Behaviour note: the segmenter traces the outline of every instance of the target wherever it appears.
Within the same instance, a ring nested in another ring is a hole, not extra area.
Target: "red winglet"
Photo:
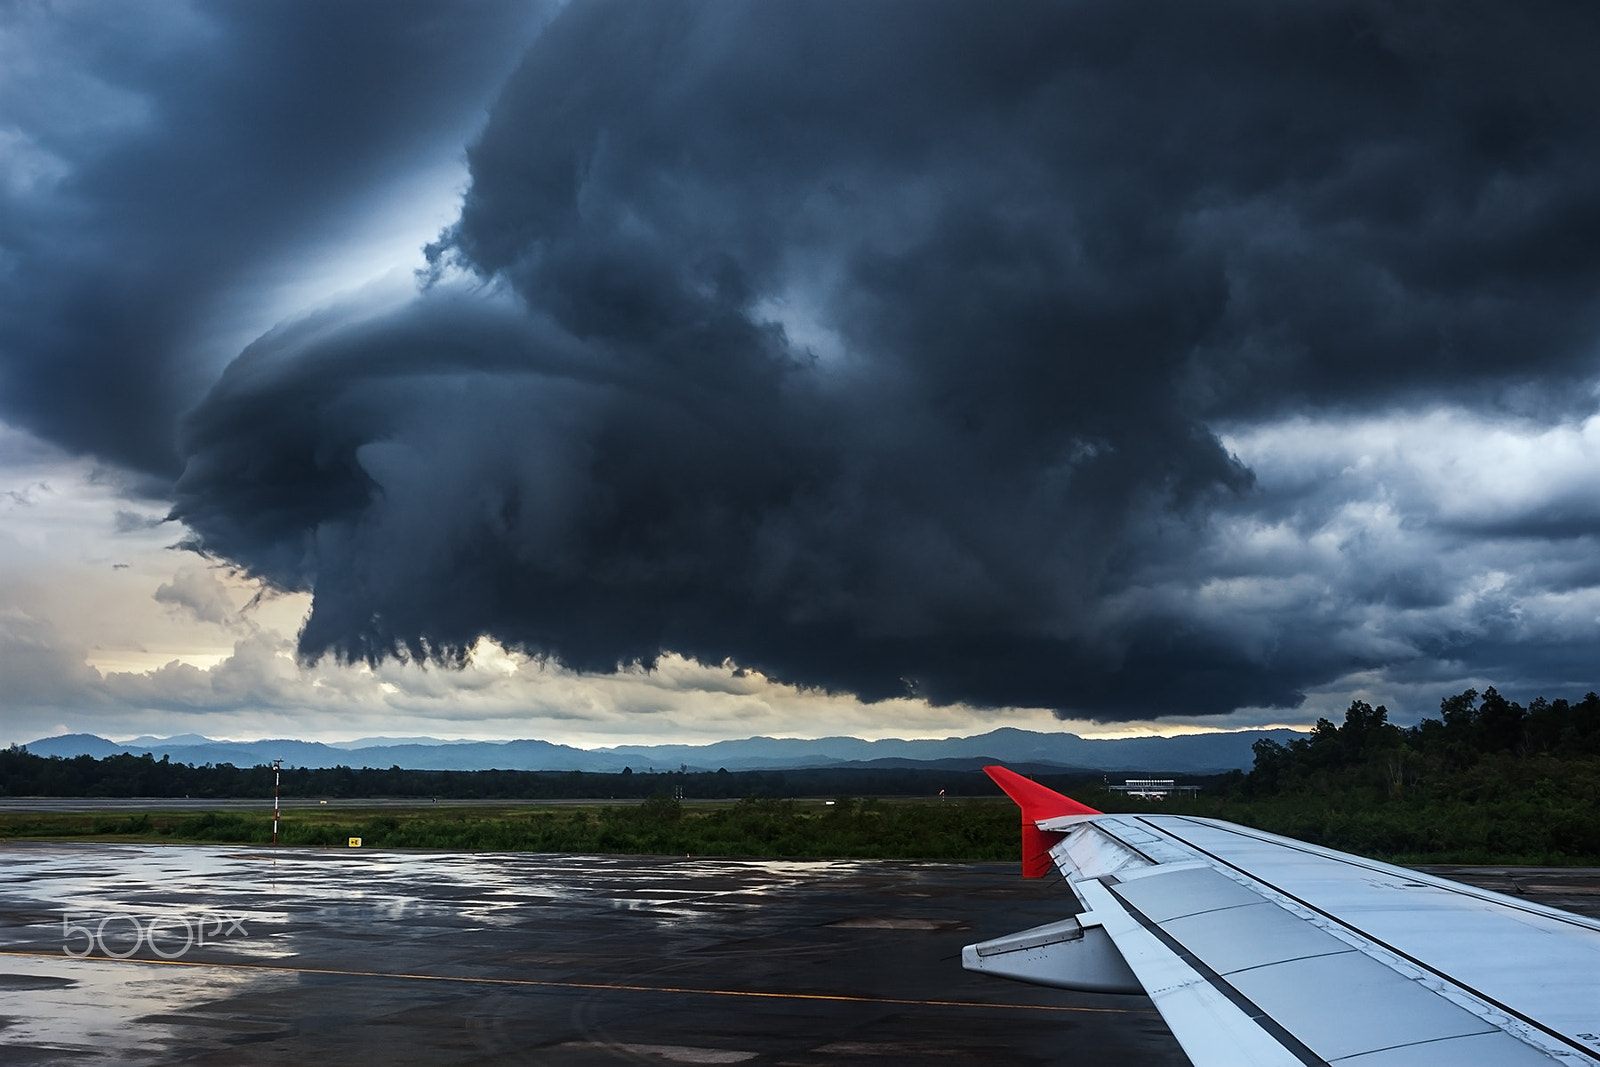
[[[983,771],[1002,788],[1021,809],[1024,820],[1033,821],[1071,815],[1095,815],[1103,813],[1056,792],[1002,766],[984,766]]]
[[[1065,835],[1059,832],[1039,830],[1036,821],[1071,815],[1094,815],[1102,813],[1045,787],[1002,766],[985,766],[983,770],[1021,808],[1022,857],[1023,876],[1027,878],[1044,877],[1052,867],[1049,849]]]

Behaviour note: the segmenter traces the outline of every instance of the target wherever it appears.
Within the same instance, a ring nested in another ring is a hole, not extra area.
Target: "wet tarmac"
[[[64,843],[4,843],[0,853],[0,1064],[498,1064],[899,1064],[1187,1063],[1147,999],[1067,993],[970,975],[958,966],[961,945],[1061,918],[1072,898],[1059,880],[1022,881],[1014,864],[744,861],[487,853],[474,854]],[[1600,916],[1600,871],[1568,868],[1430,867],[1435,874]]]
[[[1072,895],[1058,880],[1023,881],[1012,864],[745,861],[487,853],[469,854],[139,845],[0,843],[0,1064],[616,1064],[818,1065],[1120,1063],[1159,1065],[1188,1062],[1147,1000],[1050,990],[968,974],[958,965],[961,945],[1063,917]]]
[[[82,813],[254,811],[269,813],[274,809],[271,798],[162,798],[0,797],[0,813]],[[385,808],[536,808],[627,805],[641,803],[643,798],[576,799],[552,798],[463,799],[458,798],[420,799],[413,797],[345,798],[283,797],[279,808],[284,811],[323,808],[362,810]],[[697,806],[738,803],[734,800],[724,801],[698,799],[692,802]]]

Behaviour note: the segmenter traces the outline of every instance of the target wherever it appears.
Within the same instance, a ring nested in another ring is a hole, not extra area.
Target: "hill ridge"
[[[514,770],[618,772],[627,767],[635,771],[718,770],[780,770],[867,764],[887,760],[900,764],[981,765],[985,762],[1021,763],[1078,770],[1152,770],[1197,774],[1249,768],[1254,742],[1264,737],[1283,743],[1302,734],[1284,729],[1107,739],[1086,738],[1067,732],[1054,733],[1002,727],[980,734],[939,739],[861,739],[844,735],[813,739],[756,736],[701,744],[621,745],[587,750],[533,738],[498,741],[441,741],[432,738],[407,739],[407,743],[359,747],[291,739],[219,741],[190,734],[169,740],[145,736],[123,744],[91,734],[73,733],[38,739],[22,746],[36,755],[65,757],[133,754],[197,765],[227,763],[247,767],[281,758],[288,767],[400,767],[410,770]]]

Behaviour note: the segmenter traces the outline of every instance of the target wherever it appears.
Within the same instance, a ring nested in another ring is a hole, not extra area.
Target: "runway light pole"
[[[272,836],[272,845],[277,846],[278,838],[280,814],[280,799],[281,759],[274,759],[272,764],[274,772],[274,806]]]

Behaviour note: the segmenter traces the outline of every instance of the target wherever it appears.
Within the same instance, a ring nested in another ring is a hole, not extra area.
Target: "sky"
[[[482,2],[34,3],[0,5],[0,744],[65,732],[339,740],[363,736],[532,737],[585,746],[766,736],[949,737],[1011,726],[1103,736],[1311,723],[1363,698],[1411,724],[1466,687],[1575,699],[1600,681],[1600,12],[1569,4],[962,2]]]

